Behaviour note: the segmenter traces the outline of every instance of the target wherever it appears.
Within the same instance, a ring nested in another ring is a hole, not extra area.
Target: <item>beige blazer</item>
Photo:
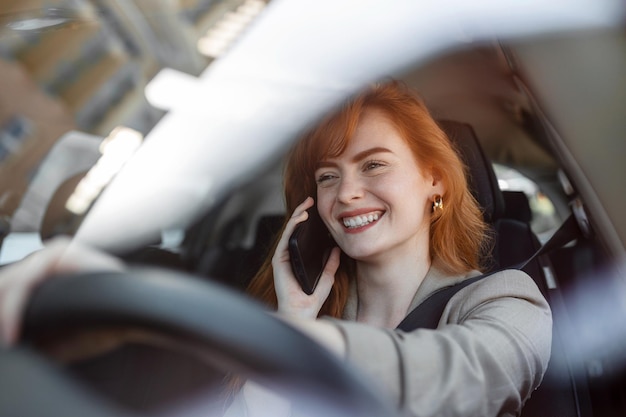
[[[451,298],[444,311],[436,330],[420,329],[408,333],[398,330],[378,328],[353,322],[356,316],[356,285],[352,288],[343,321],[330,319],[342,332],[346,340],[348,359],[372,378],[408,416],[511,416],[518,415],[525,401],[541,381],[550,357],[552,330],[552,318],[549,306],[532,279],[526,273],[516,270],[504,270],[463,288]],[[480,274],[477,270],[463,276],[449,276],[433,264],[415,295],[409,312],[437,290]]]

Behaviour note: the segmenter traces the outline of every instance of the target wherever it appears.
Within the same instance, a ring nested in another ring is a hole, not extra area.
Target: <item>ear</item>
[[[445,185],[440,174],[437,170],[432,170],[428,178],[431,186],[430,195],[431,200],[435,195],[444,195],[446,191]]]

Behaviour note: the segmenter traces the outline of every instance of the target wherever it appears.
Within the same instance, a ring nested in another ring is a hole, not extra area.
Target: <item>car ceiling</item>
[[[626,220],[623,215],[626,209],[626,196],[623,191],[622,181],[626,176],[626,169],[622,159],[626,152],[624,109],[626,105],[626,39],[624,27],[620,26],[611,30],[595,30],[554,36],[543,41],[519,45],[517,51],[520,66],[535,94],[537,100],[551,125],[554,150],[584,199],[597,229],[608,247],[618,259],[625,260],[624,248],[626,241]]]
[[[494,162],[517,167],[532,167],[555,170],[555,163],[550,155],[525,128],[525,113],[530,111],[524,94],[515,83],[513,74],[500,44],[496,42],[458,51],[434,60],[415,70],[401,75],[402,79],[419,91],[436,118],[457,120],[471,124],[479,137],[485,151]]]

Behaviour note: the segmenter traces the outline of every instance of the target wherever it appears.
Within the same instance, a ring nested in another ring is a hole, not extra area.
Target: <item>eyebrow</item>
[[[355,163],[360,161],[374,154],[381,153],[394,153],[387,148],[383,147],[374,147],[369,149],[368,149],[358,153],[352,158],[351,162]],[[316,169],[327,167],[335,167],[338,165],[334,162],[326,160],[321,160],[316,165]]]

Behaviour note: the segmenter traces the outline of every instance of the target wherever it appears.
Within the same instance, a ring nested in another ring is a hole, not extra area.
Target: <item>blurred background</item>
[[[168,101],[175,100],[176,92],[155,84],[162,79],[180,87],[202,73],[232,45],[268,4],[269,0],[2,0],[0,7],[0,244],[7,236],[14,241],[0,252],[0,264],[17,259],[41,245],[41,240],[57,234],[73,234],[91,204],[146,136],[166,113]],[[402,75],[405,80],[420,91],[437,117],[469,122],[474,126],[486,151],[495,162],[501,188],[525,192],[531,203],[535,232],[541,236],[550,234],[556,226],[557,216],[551,202],[532,181],[513,168],[529,163],[554,172],[554,160],[528,135],[527,110],[518,106],[524,95],[514,88],[508,62],[501,49],[488,44],[438,58],[418,72]]]
[[[60,218],[66,216],[66,224],[83,213],[114,172],[105,172],[93,177],[84,198],[69,212],[63,206],[86,173],[102,156],[101,142],[105,139],[129,142],[129,136],[140,141],[166,113],[149,103],[144,92],[148,84],[162,68],[171,68],[193,76],[198,75],[223,53],[265,7],[266,1],[260,0],[3,0],[0,6],[0,230],[4,238],[8,232],[41,232],[44,237],[63,231],[54,228],[72,229],[72,224],[59,225]],[[121,149],[122,155],[113,155],[113,147],[109,147],[109,159],[119,166],[133,149]],[[55,202],[50,201],[54,192],[58,195]],[[53,147],[61,149],[51,153]],[[58,206],[52,213],[52,205]]]

